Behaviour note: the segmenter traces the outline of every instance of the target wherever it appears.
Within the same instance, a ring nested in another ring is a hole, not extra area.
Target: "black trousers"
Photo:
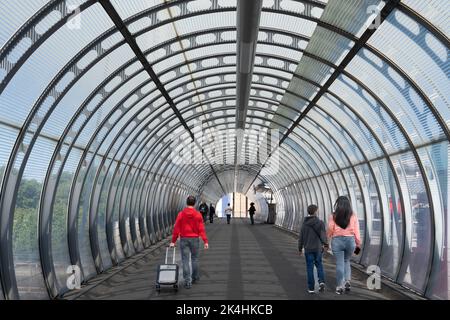
[[[231,216],[232,215],[227,215],[227,224],[230,224]]]
[[[250,213],[250,218],[252,226],[254,223],[254,217],[253,216],[255,215],[251,214]]]
[[[214,215],[215,214],[210,214],[209,219],[211,224],[212,222],[213,224]]]

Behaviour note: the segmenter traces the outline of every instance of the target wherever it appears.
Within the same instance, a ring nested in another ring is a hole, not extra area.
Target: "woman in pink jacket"
[[[329,219],[327,235],[331,240],[331,247],[333,254],[336,259],[336,278],[337,280],[336,293],[341,295],[344,291],[350,291],[351,270],[350,259],[356,248],[361,248],[361,244],[359,224],[356,214],[352,210],[350,202],[348,198],[344,196],[340,196],[336,201],[334,207],[334,212]],[[359,252],[359,249],[355,252]]]

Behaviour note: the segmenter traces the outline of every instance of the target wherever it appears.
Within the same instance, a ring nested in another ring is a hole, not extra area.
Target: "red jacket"
[[[208,243],[202,216],[198,211],[191,207],[187,207],[180,212],[177,217],[174,228],[172,238],[172,243],[175,243],[177,241],[178,237],[195,238],[201,237],[204,243]]]

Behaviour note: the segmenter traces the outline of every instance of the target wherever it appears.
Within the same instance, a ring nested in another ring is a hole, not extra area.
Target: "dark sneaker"
[[[325,283],[320,283],[319,286],[319,292],[323,292],[325,288]]]
[[[192,280],[192,284],[194,284],[200,280],[201,279],[197,278]]]
[[[192,285],[191,283],[185,283],[184,286],[185,289],[191,289]]]
[[[351,290],[351,285],[349,281],[348,280],[345,284],[345,291],[348,292]]]
[[[337,288],[336,290],[336,294],[341,295],[343,294],[344,290],[343,288]]]

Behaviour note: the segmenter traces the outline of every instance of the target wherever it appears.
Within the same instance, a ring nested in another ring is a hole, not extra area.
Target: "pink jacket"
[[[334,220],[333,215],[330,216],[328,222],[328,229],[327,234],[328,238],[330,238],[340,236],[354,236],[355,238],[356,245],[359,246],[361,245],[361,240],[360,236],[359,223],[356,214],[352,214],[349,224],[346,229],[343,229],[336,224]]]

